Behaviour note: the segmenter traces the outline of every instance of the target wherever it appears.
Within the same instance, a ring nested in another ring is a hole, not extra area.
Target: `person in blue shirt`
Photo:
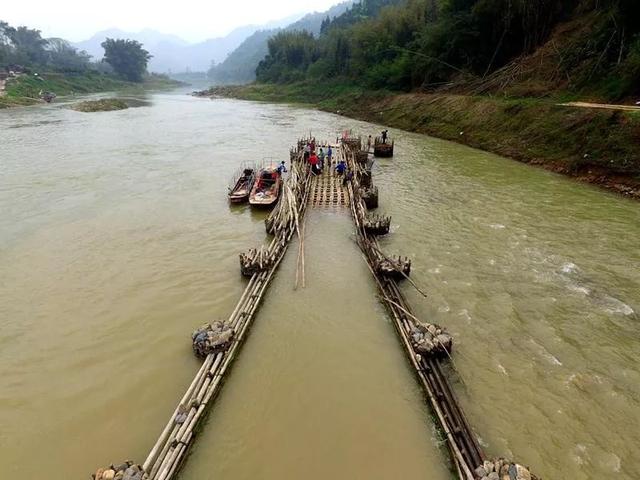
[[[335,169],[337,174],[340,175],[341,175],[346,171],[347,167],[346,162],[345,164],[344,160],[342,160],[336,165]]]
[[[279,165],[276,170],[281,177],[283,173],[288,171],[287,170],[285,165],[285,161],[282,161],[280,165]]]
[[[326,153],[326,160],[328,168],[329,168],[330,170],[332,161],[331,162],[332,156],[332,150],[331,146],[329,146]]]

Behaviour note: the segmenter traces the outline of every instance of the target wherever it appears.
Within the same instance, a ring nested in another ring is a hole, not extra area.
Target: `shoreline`
[[[402,93],[383,91],[368,91],[338,84],[326,86],[306,83],[285,85],[253,84],[242,86],[224,86],[193,93],[197,97],[216,98],[230,98],[277,103],[291,103],[411,132],[424,134],[462,144],[567,176],[581,182],[593,184],[626,197],[640,200],[640,113],[569,107],[560,105],[551,99],[507,98],[440,93]]]
[[[116,92],[165,90],[185,86],[182,82],[177,81],[155,75],[151,75],[141,83],[134,83],[122,80],[115,77],[94,73],[89,73],[81,75],[67,75],[56,73],[45,73],[37,77],[25,74],[15,78],[5,84],[5,90],[0,93],[0,110],[18,107],[25,107],[43,104],[47,103],[39,97],[39,91],[50,91],[56,94],[56,99],[64,99],[77,96],[99,93]]]

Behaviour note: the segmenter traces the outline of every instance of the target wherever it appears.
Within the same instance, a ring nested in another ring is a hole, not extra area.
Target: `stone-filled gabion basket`
[[[528,468],[516,463],[500,458],[492,461],[490,460],[485,461],[483,464],[475,469],[474,473],[477,480],[539,480],[535,476],[531,474]]]
[[[234,332],[233,328],[222,321],[217,321],[212,324],[204,324],[192,333],[193,351],[199,357],[203,358],[210,354],[218,353],[227,350],[231,345],[234,336]]]
[[[130,461],[126,462],[117,466],[113,465],[107,468],[100,468],[91,476],[93,480],[145,480],[149,478],[140,465],[135,464]]]
[[[453,344],[452,336],[447,332],[437,325],[420,323],[416,322],[412,328],[411,335],[412,345],[416,353],[427,356],[438,355],[445,356],[451,352]]]

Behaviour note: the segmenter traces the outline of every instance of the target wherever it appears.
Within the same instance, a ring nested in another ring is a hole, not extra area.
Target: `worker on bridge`
[[[381,132],[382,136],[382,140],[386,145],[386,141],[388,136],[388,130],[384,130]]]
[[[318,159],[317,155],[313,152],[312,152],[309,158],[309,163],[311,164],[312,172],[317,175],[320,173],[318,166]]]

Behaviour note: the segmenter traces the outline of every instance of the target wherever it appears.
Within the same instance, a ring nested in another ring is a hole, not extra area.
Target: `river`
[[[142,462],[199,366],[190,346],[190,332],[204,322],[228,317],[243,288],[237,254],[264,241],[264,214],[227,205],[225,188],[241,161],[288,158],[289,147],[310,129],[317,138],[332,138],[345,129],[374,135],[381,127],[335,115],[288,106],[193,98],[179,92],[143,95],[138,108],[106,113],[75,113],[63,103],[0,111],[0,466],[3,478],[84,479],[99,466],[128,459]],[[430,295],[427,300],[404,288],[419,317],[446,326],[455,337],[453,383],[469,419],[488,454],[515,458],[546,479],[636,478],[640,467],[640,247],[640,204],[526,165],[445,141],[394,130],[396,157],[375,162],[374,178],[380,190],[380,210],[392,215],[392,234],[382,240],[385,250],[413,258],[412,278]],[[182,473],[182,479],[368,478],[451,478],[446,451],[353,238],[351,219],[346,211],[310,210],[307,220],[306,288],[294,291],[295,253],[288,252],[248,339]]]

